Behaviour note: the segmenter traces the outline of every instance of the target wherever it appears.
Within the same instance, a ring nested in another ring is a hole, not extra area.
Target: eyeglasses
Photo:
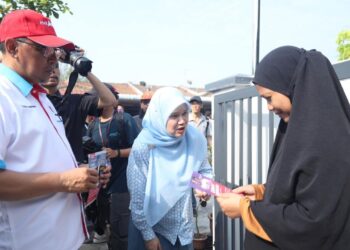
[[[57,59],[60,59],[65,52],[60,48],[47,47],[36,43],[30,42],[28,40],[20,38],[16,39],[17,42],[24,43],[33,47],[39,52],[46,58],[48,58],[54,54]]]
[[[150,101],[151,100],[141,100],[141,103],[145,105],[149,105]]]
[[[170,113],[169,119],[175,120],[179,121],[180,119],[187,120],[189,119],[189,115],[188,110],[184,110],[186,111],[181,112],[183,113],[176,111],[171,114]]]

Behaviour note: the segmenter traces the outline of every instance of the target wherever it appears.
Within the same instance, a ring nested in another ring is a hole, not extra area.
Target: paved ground
[[[208,215],[212,210],[213,202],[213,198],[211,198],[209,202],[208,200],[207,206],[205,208],[201,207],[199,209],[199,218],[198,216],[199,229],[201,233],[210,233],[210,229]],[[81,248],[78,250],[108,250],[107,244],[106,243],[102,243],[100,244],[83,244]]]
[[[107,244],[103,243],[99,243],[101,244],[83,244],[81,248],[78,250],[108,250]]]

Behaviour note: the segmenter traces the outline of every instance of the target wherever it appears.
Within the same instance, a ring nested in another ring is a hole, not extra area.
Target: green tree
[[[13,10],[22,9],[31,9],[41,13],[47,16],[48,17],[52,17],[59,18],[59,13],[68,13],[73,14],[69,8],[67,4],[60,0],[0,0],[0,22],[4,16],[9,12]]]
[[[350,58],[350,30],[344,30],[339,33],[336,41],[337,45],[338,45],[337,50],[339,54],[338,56],[338,60],[345,60]]]

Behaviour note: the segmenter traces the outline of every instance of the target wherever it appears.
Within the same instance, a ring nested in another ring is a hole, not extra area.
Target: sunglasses
[[[141,103],[145,105],[149,105],[150,101],[151,100],[141,100]]]
[[[48,58],[54,54],[57,59],[60,59],[65,53],[63,49],[59,48],[48,47],[32,42],[29,41],[29,40],[21,38],[19,38],[15,41],[22,43],[32,46],[34,48],[39,52],[46,58]]]

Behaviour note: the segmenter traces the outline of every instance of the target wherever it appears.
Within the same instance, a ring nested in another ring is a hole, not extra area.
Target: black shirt
[[[98,108],[98,97],[94,95],[90,95],[86,94],[82,95],[76,94],[71,94],[67,96],[66,100],[62,103],[63,96],[58,92],[53,95],[47,95],[55,107],[59,115],[62,117],[67,137],[77,161],[80,163],[84,162],[84,156],[82,146],[82,139],[85,122],[87,115],[92,115],[97,116],[99,111]]]
[[[142,117],[141,119],[140,115],[135,115],[137,116],[133,116],[134,119],[137,127],[138,133],[141,132],[142,128]]]
[[[120,149],[131,148],[134,141],[137,135],[137,130],[136,125],[134,119],[127,113],[125,112],[121,114],[115,114],[113,118],[109,121],[105,122],[100,122],[98,118],[90,124],[87,135],[91,137],[95,142],[98,146],[114,149]],[[128,157],[118,157],[116,158],[111,158],[112,169],[111,172],[112,176],[109,183],[109,193],[119,193],[128,192],[126,175],[126,171],[128,163]]]

